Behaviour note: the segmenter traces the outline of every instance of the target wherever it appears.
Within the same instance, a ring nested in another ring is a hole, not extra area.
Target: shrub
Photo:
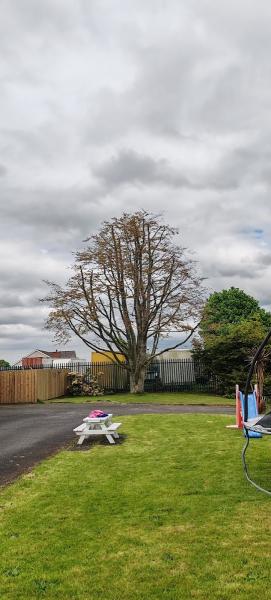
[[[68,380],[67,393],[73,396],[100,396],[104,395],[104,390],[99,382],[99,378],[103,373],[99,373],[95,376],[88,371],[83,374],[76,372],[72,372],[68,373]]]

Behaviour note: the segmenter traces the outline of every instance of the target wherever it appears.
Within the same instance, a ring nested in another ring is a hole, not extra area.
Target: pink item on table
[[[90,418],[95,418],[107,416],[107,413],[102,412],[104,411],[98,410],[94,410],[90,412],[88,416]]]

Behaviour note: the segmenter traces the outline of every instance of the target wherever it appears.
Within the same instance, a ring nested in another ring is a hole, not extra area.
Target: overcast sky
[[[210,290],[218,290],[234,285],[255,296],[263,306],[270,307],[271,269],[271,202],[270,198],[271,176],[271,37],[270,33],[271,5],[270,0],[126,0],[0,0],[0,191],[1,195],[0,248],[0,357],[14,361],[36,348],[53,349],[52,337],[42,330],[47,308],[40,306],[39,299],[46,294],[43,278],[62,282],[72,261],[71,252],[83,246],[82,240],[96,230],[103,219],[141,207],[164,214],[166,221],[179,227],[182,243],[193,251]],[[89,357],[88,349],[73,341],[67,348],[76,348],[80,356]]]

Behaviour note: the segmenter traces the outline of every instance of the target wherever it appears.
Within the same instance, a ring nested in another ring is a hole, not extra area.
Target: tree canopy
[[[121,366],[129,371],[132,392],[143,391],[145,369],[148,363],[160,353],[159,344],[162,338],[170,338],[173,333],[179,338],[175,344],[169,342],[168,347],[163,350],[175,348],[184,343],[183,337],[189,338],[192,334],[202,306],[203,292],[202,284],[195,265],[187,256],[185,249],[175,243],[176,229],[164,223],[161,218],[141,210],[133,214],[124,213],[121,217],[112,219],[103,223],[99,232],[86,240],[86,247],[76,253],[72,276],[64,287],[48,282],[51,292],[45,300],[52,308],[46,326],[55,332],[57,341],[67,341],[73,332],[90,348],[103,353],[112,352],[115,359]],[[119,353],[124,354],[127,363],[120,362]]]
[[[269,321],[271,327],[271,321],[269,313],[260,308],[259,303],[256,299],[249,295],[239,288],[231,287],[230,289],[219,292],[214,292],[208,299],[204,307],[200,330],[203,336],[211,335],[225,329],[228,325],[240,323],[242,320],[250,318],[255,314],[260,315],[261,319],[268,325]]]
[[[3,359],[0,359],[0,368],[6,368],[10,367],[10,363],[7,361]]]
[[[258,301],[238,288],[232,288],[213,293],[208,299],[205,304],[199,330],[200,339],[195,344],[196,355],[201,357],[210,364],[223,383],[227,392],[233,391],[235,382],[244,387],[252,356],[271,327],[271,314],[260,307]]]

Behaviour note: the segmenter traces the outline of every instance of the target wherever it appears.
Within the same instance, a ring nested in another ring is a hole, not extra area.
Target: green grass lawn
[[[95,403],[99,402],[126,403],[154,403],[171,405],[214,405],[235,406],[235,400],[229,398],[202,393],[180,392],[172,393],[163,392],[153,393],[138,394],[132,394],[126,393],[106,395],[97,397],[72,397],[68,396],[51,400],[48,402],[66,402],[75,404],[88,402]]]
[[[145,415],[122,418],[123,443],[113,446],[98,443],[85,451],[64,451],[39,465],[35,470],[0,492],[0,541],[1,553],[0,576],[0,600],[18,599],[107,600],[236,600],[254,600],[258,597],[264,600],[270,599],[270,499],[249,486],[243,477],[240,456],[243,439],[239,431],[226,429],[225,425],[232,421],[232,417],[204,415],[175,415],[160,416]],[[256,440],[254,464],[260,466],[270,462],[270,440]]]

